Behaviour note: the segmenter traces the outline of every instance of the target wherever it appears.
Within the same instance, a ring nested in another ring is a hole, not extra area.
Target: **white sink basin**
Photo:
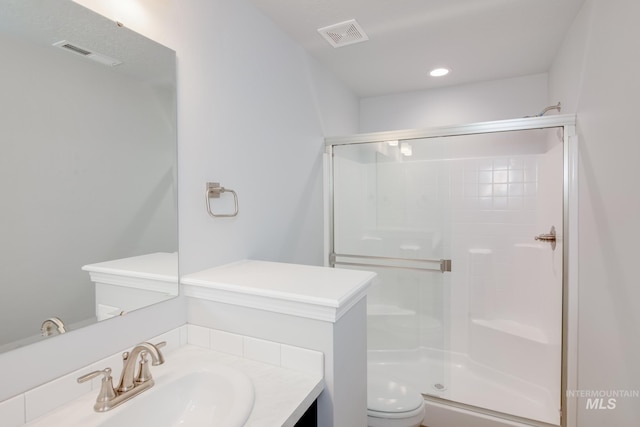
[[[232,368],[220,365],[215,365],[204,370],[177,377],[169,382],[158,379],[154,387],[128,402],[129,404],[113,410],[113,414],[104,421],[99,423],[98,427],[149,426],[159,427],[220,426],[242,426],[250,414],[253,404],[253,388],[250,380],[242,373]]]
[[[232,367],[212,362],[205,351],[189,347],[185,347],[165,356],[165,365],[150,367],[156,383],[153,387],[110,411],[99,413],[93,412],[93,406],[99,390],[94,390],[90,393],[39,419],[29,426],[47,426],[120,427],[124,426],[149,427],[240,427],[244,425],[251,413],[254,403],[254,389],[251,379],[244,373]]]

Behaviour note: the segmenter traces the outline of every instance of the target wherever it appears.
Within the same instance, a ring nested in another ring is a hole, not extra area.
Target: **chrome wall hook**
[[[214,182],[206,182],[206,190],[205,194],[207,211],[210,216],[215,218],[222,217],[233,217],[237,216],[239,211],[238,204],[238,198],[236,192],[233,190],[222,187],[220,183]],[[234,198],[234,209],[233,213],[227,214],[217,214],[212,211],[210,201],[211,198],[220,198],[221,193],[228,192],[232,194]]]

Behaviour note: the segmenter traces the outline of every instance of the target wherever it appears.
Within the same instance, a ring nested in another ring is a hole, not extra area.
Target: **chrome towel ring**
[[[222,187],[220,183],[214,182],[206,182],[206,190],[205,194],[207,211],[210,216],[215,218],[224,217],[233,217],[237,216],[239,211],[238,204],[238,198],[236,192],[233,190]],[[212,211],[210,201],[211,198],[220,198],[221,193],[228,192],[232,194],[234,198],[234,209],[233,213],[227,214],[217,214]]]

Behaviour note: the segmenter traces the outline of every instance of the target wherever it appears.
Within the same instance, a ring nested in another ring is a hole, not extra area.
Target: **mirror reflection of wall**
[[[0,352],[32,341],[39,336],[42,321],[53,316],[62,319],[70,330],[96,321],[95,288],[87,272],[80,270],[84,265],[159,252],[177,252],[175,100],[175,53],[69,1],[45,3],[29,0],[11,1],[4,3],[0,25],[0,49],[3,53],[3,64],[0,76],[0,115],[2,122],[0,129],[0,293]],[[51,28],[66,29],[78,45],[93,48],[96,37],[82,32],[96,28],[109,27],[111,32],[100,34],[101,43],[116,49],[109,56],[116,57],[118,48],[122,51],[123,66],[110,67],[53,46],[59,36],[42,25],[43,16],[49,15]],[[25,37],[29,23],[37,27],[41,34]],[[127,46],[139,50],[141,63],[132,64],[137,54]],[[67,7],[64,14],[45,9]],[[169,295],[177,295],[177,280]],[[150,75],[138,72],[146,69]]]

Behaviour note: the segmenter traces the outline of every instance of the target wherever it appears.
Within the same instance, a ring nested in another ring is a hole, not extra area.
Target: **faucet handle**
[[[140,358],[138,368],[138,374],[135,380],[135,384],[140,384],[152,380],[152,377],[149,366],[148,354],[146,350],[145,350],[140,353]],[[152,344],[158,351],[160,353],[159,349],[167,345],[167,341],[163,341],[156,344]]]
[[[135,381],[136,384],[140,384],[148,381],[152,379],[152,376],[149,367],[149,361],[147,355],[147,351],[143,351],[140,353],[140,357],[138,369],[138,374]]]
[[[103,375],[100,391],[95,403],[94,408],[97,412],[103,412],[109,409],[107,403],[116,398],[116,393],[114,389],[111,374],[112,370],[109,368],[105,368],[104,370],[96,371],[90,373],[82,376],[77,379],[78,383],[82,383],[90,380],[100,375]]]
[[[109,368],[105,368],[104,370],[95,371],[84,375],[76,379],[78,383],[83,383],[99,376],[100,375],[104,375],[104,376],[103,380],[112,378],[111,377],[111,371],[113,371]]]

